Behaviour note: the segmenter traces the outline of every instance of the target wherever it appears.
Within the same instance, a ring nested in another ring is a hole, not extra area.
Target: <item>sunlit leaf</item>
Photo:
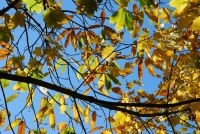
[[[124,27],[130,31],[133,29],[133,16],[128,10],[121,8],[113,14],[110,18],[110,23],[115,24],[116,31],[117,30],[119,31],[123,29],[123,27]]]
[[[22,119],[17,118],[19,119],[15,119],[15,120],[11,122],[11,126],[10,128],[10,125],[8,125],[5,129],[6,131],[11,130],[11,128],[12,127],[13,128],[14,128],[19,125],[19,124],[21,120]]]
[[[26,99],[26,107],[28,107],[32,104],[34,96],[34,90],[32,90],[34,89],[30,90]]]
[[[60,97],[60,111],[63,115],[65,113],[66,109],[65,99],[63,95]]]
[[[103,128],[103,126],[98,126],[94,128],[89,131],[89,133],[93,133],[93,132]]]
[[[198,18],[194,19],[192,24],[191,27],[193,31],[198,30],[200,31],[200,17],[196,17]]]
[[[6,101],[7,103],[12,101],[17,98],[19,94],[17,93],[14,94],[6,98]]]
[[[142,79],[143,75],[143,61],[142,58],[138,64],[138,76],[140,80]]]
[[[131,0],[115,0],[115,2],[117,2],[121,8],[127,7],[128,6],[128,2]]]
[[[84,111],[84,122],[87,123],[89,119],[89,113],[90,109],[89,105],[87,105]]]
[[[6,109],[4,109],[0,111],[0,127],[4,126],[6,117]]]
[[[99,89],[103,87],[105,83],[105,74],[102,74],[99,79],[98,83],[98,87]]]
[[[49,108],[48,107],[44,107],[42,108],[37,112],[36,116],[37,120],[40,120],[38,121],[42,122],[48,113]],[[35,118],[35,120],[36,120],[36,119]]]
[[[91,88],[87,88],[83,93],[83,95],[87,95],[91,90]]]
[[[55,127],[55,114],[53,109],[49,109],[48,115],[49,119],[49,123],[50,127],[54,129]]]
[[[116,56],[116,52],[114,52],[115,48],[113,46],[109,45],[105,47],[102,51],[102,58],[108,61],[109,61]]]
[[[96,112],[94,111],[93,110],[90,122],[90,130],[93,130],[95,128],[96,120]]]
[[[57,127],[59,131],[60,132],[62,132],[66,127],[67,129],[67,124],[64,122],[60,122],[57,126]]]
[[[79,120],[79,117],[77,109],[75,105],[73,105],[73,115],[76,122],[77,124]]]
[[[177,17],[184,14],[188,9],[189,8],[188,4],[189,4],[188,0],[171,0],[169,4],[171,4],[169,5],[175,8],[175,12],[174,10],[173,14],[176,18]]]
[[[43,5],[42,0],[22,0],[23,3],[26,4],[28,10],[32,12],[35,12],[40,13],[43,9]]]
[[[26,125],[24,121],[22,121],[19,123],[18,130],[18,134],[25,134],[25,131]]]

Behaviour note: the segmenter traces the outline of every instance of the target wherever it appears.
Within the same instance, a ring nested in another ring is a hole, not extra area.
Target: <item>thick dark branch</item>
[[[40,80],[35,79],[30,77],[16,76],[18,75],[9,74],[4,72],[0,72],[0,79],[7,79],[9,80],[23,82],[33,84],[44,87],[57,92],[62,93],[81,100],[91,102],[89,103],[94,103],[100,106],[111,109],[112,110],[116,110],[121,111],[138,116],[148,117],[155,116],[163,116],[167,114],[165,112],[161,113],[145,114],[141,114],[118,106],[134,107],[138,107],[155,108],[170,108],[188,104],[200,101],[200,98],[188,100],[172,104],[158,104],[140,103],[127,103],[113,102],[97,99],[91,96],[87,96],[79,93],[68,88],[64,88],[47,82]],[[170,114],[174,114],[174,112],[170,112],[172,113],[167,113]],[[176,113],[179,111],[175,111]]]
[[[0,11],[0,16],[2,16],[8,11],[16,5],[20,0],[16,0],[14,1],[6,7],[1,10]]]

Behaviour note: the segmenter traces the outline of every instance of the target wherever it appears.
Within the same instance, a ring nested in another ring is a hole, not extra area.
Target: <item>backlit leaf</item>
[[[89,112],[90,110],[89,105],[87,105],[84,111],[84,122],[87,123],[89,119]]]
[[[55,127],[55,114],[53,109],[49,109],[48,115],[49,119],[49,123],[50,127],[54,129]]]
[[[21,120],[22,119],[17,118],[19,119],[15,119],[15,120],[11,122],[11,126],[10,128],[10,125],[8,125],[5,129],[6,131],[11,130],[11,128],[12,127],[13,128],[14,128],[19,125],[19,124]]]
[[[90,130],[91,130],[95,128],[96,120],[96,112],[94,111],[93,110],[90,122]]]
[[[112,92],[113,92],[119,95],[122,95],[122,92],[120,87],[112,87]]]
[[[18,130],[18,134],[25,134],[25,129],[26,125],[24,121],[22,121],[19,123]]]
[[[198,30],[200,31],[200,16],[198,17],[195,19],[194,19],[192,24],[191,27],[193,31]]]
[[[7,103],[12,101],[17,98],[19,94],[17,93],[14,94],[6,98],[6,101]]]
[[[142,79],[143,75],[143,61],[142,58],[138,64],[138,76],[140,80]]]
[[[0,111],[0,127],[4,126],[6,117],[6,109],[4,109]]]
[[[117,30],[119,31],[123,29],[123,27],[124,27],[130,31],[133,29],[133,16],[128,10],[121,8],[113,14],[110,18],[110,23],[115,24],[116,31]]]
[[[62,132],[66,127],[67,129],[67,124],[64,122],[60,122],[57,126],[57,127],[59,131],[60,132]]]
[[[77,109],[75,105],[73,105],[73,115],[76,122],[77,124],[79,120],[79,117]]]
[[[116,52],[114,52],[115,48],[113,46],[109,45],[105,47],[102,51],[102,58],[107,60],[108,61],[109,61],[116,56]]]
[[[43,5],[42,0],[22,0],[22,2],[26,4],[28,10],[32,12],[40,13],[43,9]]]
[[[64,114],[66,110],[66,108],[65,99],[63,95],[60,97],[60,110],[61,114]]]
[[[175,8],[175,12],[174,10],[173,14],[176,18],[177,17],[184,14],[186,11],[186,9],[187,11],[189,7],[188,4],[189,4],[188,0],[171,0],[169,4],[171,6]]]

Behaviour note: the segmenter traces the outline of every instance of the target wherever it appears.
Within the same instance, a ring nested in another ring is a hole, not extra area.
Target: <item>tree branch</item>
[[[62,93],[81,100],[91,102],[89,103],[94,103],[100,106],[113,110],[123,111],[124,112],[138,116],[144,117],[161,116],[166,116],[166,112],[147,114],[142,114],[119,106],[130,107],[137,107],[156,108],[171,108],[184,105],[189,104],[200,101],[200,98],[194,99],[192,99],[176,103],[170,104],[158,104],[140,103],[125,103],[106,101],[98,99],[97,99],[91,96],[87,96],[79,93],[68,88],[64,88],[47,82],[33,78],[29,77],[19,76],[11,74],[6,73],[4,72],[0,72],[0,79],[6,79],[14,81],[24,82],[28,84],[30,83],[33,84],[44,87],[57,92]],[[168,115],[173,114],[178,112],[180,111],[175,111],[173,112],[168,112],[167,116]]]
[[[16,0],[14,1],[6,7],[1,10],[0,11],[0,16],[2,16],[8,11],[16,5],[20,0]]]

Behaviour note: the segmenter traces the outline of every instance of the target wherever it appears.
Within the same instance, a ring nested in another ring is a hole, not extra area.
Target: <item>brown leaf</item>
[[[104,24],[106,15],[106,12],[103,10],[100,15],[102,24]]]
[[[143,75],[143,60],[141,58],[138,64],[138,76],[140,80],[142,79]]]
[[[71,32],[69,32],[66,39],[65,43],[64,47],[65,45],[65,48],[68,46],[71,40]]]
[[[96,127],[90,130],[89,133],[91,133],[98,130],[104,128],[101,126],[97,126],[99,127]]]
[[[112,90],[113,92],[119,95],[122,95],[122,92],[120,87],[113,87]]]
[[[19,123],[18,130],[18,134],[25,134],[25,129],[26,125],[24,121],[22,121]]]
[[[64,35],[65,36],[69,33],[71,32],[71,28],[68,28],[62,32],[57,38],[56,41],[58,41],[62,39],[63,37],[64,39]]]
[[[96,120],[96,113],[97,112],[93,111],[90,123],[90,130],[93,130],[95,128]]]

